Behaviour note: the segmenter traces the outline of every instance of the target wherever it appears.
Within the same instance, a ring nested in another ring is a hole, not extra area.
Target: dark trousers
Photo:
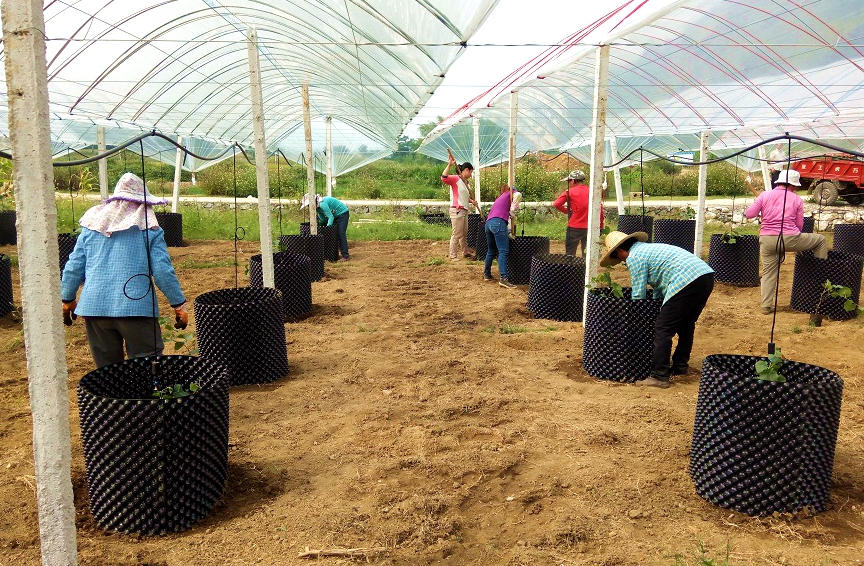
[[[713,290],[714,284],[714,274],[710,273],[699,277],[669,299],[661,308],[654,325],[655,332],[651,372],[652,377],[668,382],[671,373],[686,373],[692,348],[696,322],[701,314]],[[670,362],[673,338],[677,333],[678,343]]]
[[[565,254],[575,256],[579,245],[581,242],[581,255],[584,259],[586,253],[588,229],[574,228],[568,226],[566,229],[565,246]]]
[[[98,368],[125,360],[124,345],[129,358],[145,357],[156,353],[161,354],[164,347],[161,334],[161,330],[156,319],[147,317],[99,317],[95,318],[85,318],[85,328],[92,356]]]
[[[342,213],[334,218],[334,224],[337,229],[338,240],[341,254],[341,257],[347,259],[349,258],[347,235],[347,231],[349,220],[349,212]]]

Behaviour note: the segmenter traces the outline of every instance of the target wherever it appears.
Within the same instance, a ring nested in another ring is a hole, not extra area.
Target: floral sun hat
[[[113,194],[105,202],[122,201],[153,205],[167,204],[167,199],[156,197],[151,194],[146,188],[142,180],[137,176],[128,172],[123,174],[116,184]]]

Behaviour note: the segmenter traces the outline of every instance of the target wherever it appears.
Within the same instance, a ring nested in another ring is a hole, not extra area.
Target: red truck
[[[790,164],[790,168],[800,172],[802,187],[807,189],[808,194],[813,194],[814,201],[819,202],[825,206],[833,205],[838,198],[842,198],[851,205],[859,205],[864,199],[864,161],[844,159],[839,156],[821,156],[812,158],[793,159]]]

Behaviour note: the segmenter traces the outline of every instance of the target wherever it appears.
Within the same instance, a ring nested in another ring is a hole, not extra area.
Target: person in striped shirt
[[[469,203],[478,206],[476,201],[470,197],[470,192],[467,184],[473,173],[474,167],[467,162],[458,167],[458,175],[449,175],[451,167],[456,165],[455,159],[451,155],[441,177],[442,182],[450,187],[450,198],[451,204],[449,210],[452,228],[452,234],[449,249],[449,256],[451,260],[458,260],[460,252],[463,257],[474,257],[475,251],[467,246],[467,232],[469,208]]]
[[[637,383],[642,385],[669,388],[670,375],[684,375],[688,373],[688,365],[692,348],[696,323],[713,290],[714,284],[714,271],[703,261],[693,254],[677,246],[646,243],[649,237],[644,231],[630,234],[614,231],[605,236],[607,251],[601,259],[600,265],[610,267],[624,261],[630,273],[633,300],[646,298],[648,284],[653,288],[652,298],[664,300],[654,326],[655,333],[650,377]],[[673,355],[672,350],[673,336],[678,335],[678,343]]]

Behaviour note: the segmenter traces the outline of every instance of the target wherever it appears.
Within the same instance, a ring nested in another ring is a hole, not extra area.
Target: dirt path
[[[594,380],[581,370],[582,325],[533,319],[525,307],[526,287],[511,292],[482,281],[480,263],[463,262],[427,265],[429,259],[444,257],[446,242],[355,243],[351,263],[327,265],[328,280],[313,284],[314,316],[286,327],[291,375],[272,385],[232,388],[229,475],[226,495],[209,516],[186,533],[147,539],[102,532],[89,517],[74,386],[92,364],[81,324],[67,331],[74,474],[81,565],[149,565],[308,564],[295,556],[305,548],[387,547],[369,561],[386,565],[465,564],[671,565],[679,554],[691,561],[702,543],[711,557],[723,557],[729,543],[731,564],[861,565],[864,545],[864,368],[864,326],[860,321],[828,322],[820,329],[807,329],[807,315],[785,309],[778,314],[777,339],[787,357],[836,370],[846,380],[830,510],[816,517],[755,519],[715,507],[696,496],[687,469],[699,376],[680,378],[669,390],[653,391]],[[20,325],[9,317],[0,320],[0,566],[39,564],[26,372]],[[763,353],[771,320],[758,313],[758,290],[718,286],[697,329],[693,366],[709,353]],[[188,297],[234,284],[234,267],[206,267],[232,258],[231,242],[198,242],[171,252]],[[782,295],[788,301],[792,262],[784,267]],[[255,248],[245,244],[239,276],[243,285],[243,267]],[[347,564],[350,558],[326,558],[327,564]]]

